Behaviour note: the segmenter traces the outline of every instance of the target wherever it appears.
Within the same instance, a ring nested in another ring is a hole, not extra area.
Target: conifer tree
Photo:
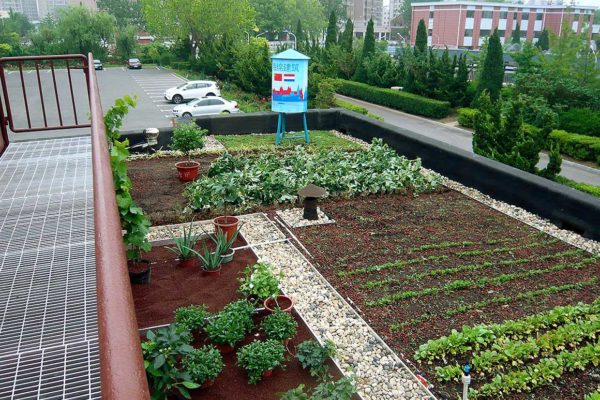
[[[520,25],[521,24],[517,23],[515,28],[512,33],[512,37],[511,42],[514,44],[520,44],[521,42],[521,34]]]
[[[426,52],[428,40],[427,42],[427,31],[424,20],[421,19],[419,22],[416,35],[415,44],[415,52],[423,54]]]
[[[504,71],[503,52],[497,29],[496,29],[489,40],[485,58],[483,64],[483,69],[480,78],[477,90],[479,95],[486,90],[493,101],[497,101],[500,95],[500,91],[502,87],[504,76]]]
[[[333,45],[337,44],[337,17],[334,10],[332,10],[329,19],[326,36],[325,47],[329,48]]]

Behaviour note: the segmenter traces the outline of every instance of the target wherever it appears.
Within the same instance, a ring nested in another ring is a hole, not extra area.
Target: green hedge
[[[584,192],[592,195],[596,197],[600,197],[600,186],[597,186],[589,184],[577,182],[561,176],[557,176],[554,181],[570,187]]]
[[[188,71],[191,69],[191,65],[190,62],[182,61],[174,61],[169,65],[174,69],[184,71]]]
[[[470,108],[460,108],[457,110],[458,114],[458,122],[461,126],[469,128],[473,128],[474,126],[474,117],[477,111],[476,109]]]
[[[600,112],[591,110],[586,108],[573,108],[559,114],[559,119],[560,123],[559,128],[568,132],[591,136],[600,137]]]
[[[559,145],[561,153],[579,160],[591,161],[595,161],[600,165],[600,138],[589,136],[570,133],[563,130],[555,130],[550,133],[550,140]]]
[[[341,94],[389,107],[410,113],[435,118],[442,118],[448,116],[450,109],[450,102],[431,99],[405,92],[374,87],[366,84],[339,79],[337,82],[337,92]]]

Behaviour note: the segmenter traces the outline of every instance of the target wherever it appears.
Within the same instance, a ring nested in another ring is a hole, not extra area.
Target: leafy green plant
[[[187,354],[182,360],[182,364],[184,371],[186,371],[194,382],[201,384],[214,380],[221,372],[224,366],[221,354],[214,346],[204,346]]]
[[[233,346],[244,339],[246,334],[253,328],[254,324],[252,319],[252,315],[254,311],[254,307],[248,302],[244,300],[240,300],[229,304],[213,319],[209,322],[205,329],[210,340],[217,344],[228,345]]]
[[[265,317],[261,323],[260,326],[267,338],[279,341],[284,341],[290,339],[296,335],[298,325],[294,317],[289,313],[277,309],[271,314]]]
[[[328,368],[326,364],[327,359],[334,356],[336,351],[334,342],[326,341],[323,346],[315,340],[308,340],[298,344],[296,357],[304,369],[309,369],[312,376],[323,377],[327,372]]]
[[[221,255],[217,250],[212,251],[207,247],[206,242],[202,242],[202,254],[192,249],[191,251],[202,261],[203,267],[207,271],[215,271],[219,269],[221,265],[222,260]]]
[[[229,240],[227,239],[227,235],[220,230],[213,234],[209,235],[212,241],[215,243],[216,249],[215,251],[219,253],[220,255],[224,255],[228,253],[233,243],[238,237],[242,224],[241,222],[240,224]]]
[[[181,151],[188,156],[188,161],[191,161],[191,152],[195,150],[200,149],[204,146],[204,137],[208,131],[200,128],[194,123],[185,123],[181,124],[178,124],[173,131],[172,142],[170,146],[173,150]]]
[[[416,194],[436,189],[441,182],[438,174],[422,174],[420,160],[411,161],[398,155],[380,140],[374,140],[369,149],[364,151],[349,152],[334,150],[311,153],[301,146],[297,146],[294,151],[283,156],[271,153],[263,153],[256,157],[240,157],[225,155],[216,160],[211,166],[208,176],[204,176],[186,187],[185,196],[190,200],[190,208],[200,210],[222,207],[226,205],[236,206],[239,211],[259,204],[264,205],[297,201],[297,191],[309,183],[313,183],[326,189],[333,196],[350,197],[378,193],[411,193]]]
[[[176,390],[187,399],[191,398],[187,389],[195,389],[199,386],[186,371],[181,370],[179,360],[195,350],[191,345],[191,337],[188,331],[182,329],[174,323],[167,327],[159,329],[155,332],[151,330],[146,333],[147,340],[141,344],[144,361],[144,365],[151,388],[153,400],[166,399],[168,393]]]
[[[350,400],[356,392],[356,389],[353,377],[342,377],[337,381],[333,381],[330,375],[328,379],[322,382],[311,390],[305,391],[305,385],[302,384],[297,387],[286,392],[280,397],[280,400]]]
[[[256,384],[261,378],[263,373],[272,369],[278,366],[283,366],[285,348],[282,343],[275,340],[267,340],[263,342],[255,341],[239,349],[237,353],[237,363],[247,371],[249,379],[249,383]]]
[[[116,197],[122,228],[124,232],[123,238],[127,251],[128,258],[135,261],[140,261],[142,251],[148,251],[152,248],[147,238],[150,225],[150,221],[146,218],[142,209],[136,205],[130,192],[132,184],[127,174],[127,159],[129,155],[128,146],[128,140],[120,140],[120,134],[118,130],[122,125],[122,121],[129,111],[136,105],[135,99],[125,95],[122,99],[115,100],[115,104],[109,108],[104,117],[107,138],[110,150],[110,158]]]
[[[177,324],[190,331],[200,329],[206,325],[206,321],[210,314],[208,311],[206,306],[203,304],[201,305],[192,305],[176,309],[175,314],[175,320]]]
[[[277,276],[272,271],[272,267],[269,263],[260,262],[250,266],[246,267],[244,271],[245,276],[239,279],[240,285],[239,292],[249,297],[255,296],[259,300],[264,300],[271,297],[274,297],[280,294],[279,280],[281,277],[281,273]]]
[[[200,236],[199,234],[193,234],[193,220],[186,229],[186,227],[183,228],[183,235],[180,237],[175,237],[175,235],[171,233],[171,237],[172,237],[175,243],[175,247],[168,247],[166,248],[175,253],[179,258],[181,260],[186,260],[195,257],[193,250]]]

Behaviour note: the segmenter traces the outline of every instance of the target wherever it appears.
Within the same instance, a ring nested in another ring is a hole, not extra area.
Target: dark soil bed
[[[199,266],[186,268],[179,267],[172,252],[163,247],[156,247],[144,257],[152,262],[152,274],[150,283],[146,285],[132,285],[137,319],[141,329],[173,322],[174,309],[192,304],[206,304],[210,312],[217,312],[225,305],[240,298],[237,289],[239,285],[237,281],[241,271],[248,265],[256,263],[256,258],[250,250],[243,250],[236,252],[234,260],[222,267],[221,275],[216,277],[203,276]],[[207,389],[193,391],[193,399],[221,399],[225,400],[260,399],[279,399],[279,394],[302,384],[312,388],[317,383],[307,370],[303,370],[294,356],[297,344],[309,339],[314,339],[305,323],[294,314],[298,323],[298,334],[288,345],[289,353],[285,371],[280,368],[275,369],[271,377],[263,379],[255,385],[248,384],[246,372],[236,365],[236,353],[223,355],[225,367],[213,386]],[[250,342],[255,339],[261,339],[256,329],[237,348]],[[330,372],[337,380],[342,376],[333,363],[329,362]],[[200,337],[194,342],[194,346],[200,346],[208,342],[208,338]],[[257,327],[263,316],[256,316],[255,321]],[[239,238],[234,247],[244,244]]]
[[[395,195],[376,196],[325,203],[321,207],[329,217],[336,220],[335,224],[300,228],[292,230],[314,257],[315,265],[340,293],[354,302],[374,329],[399,353],[410,359],[419,345],[467,325],[496,322],[518,318],[562,305],[593,301],[600,296],[600,259],[577,249],[453,191],[445,191],[416,197]],[[509,399],[544,398],[582,399],[584,393],[594,390],[598,383],[589,377],[589,371],[566,375],[551,386],[539,389],[532,395],[515,395]],[[434,365],[419,365],[425,375],[436,387],[435,391],[442,397],[456,398],[459,388],[453,384],[443,385],[436,381]],[[401,292],[420,291],[431,288],[441,289],[435,293],[399,299],[384,305],[366,304]],[[444,290],[440,288],[460,280],[473,281],[497,278],[497,280],[474,287]],[[512,302],[515,296],[550,287],[563,287],[562,291]],[[499,304],[472,306],[498,296],[508,296],[509,300]],[[465,305],[467,310],[450,315],[448,311]],[[504,281],[498,277],[519,274],[516,278]],[[395,262],[377,270],[367,268]],[[532,275],[522,276],[532,270],[541,270]],[[454,273],[448,268],[458,268]]]

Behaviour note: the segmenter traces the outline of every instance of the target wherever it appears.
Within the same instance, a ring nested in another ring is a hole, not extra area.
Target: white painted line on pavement
[[[160,68],[158,66],[154,68],[158,69],[156,70],[160,70]]]

